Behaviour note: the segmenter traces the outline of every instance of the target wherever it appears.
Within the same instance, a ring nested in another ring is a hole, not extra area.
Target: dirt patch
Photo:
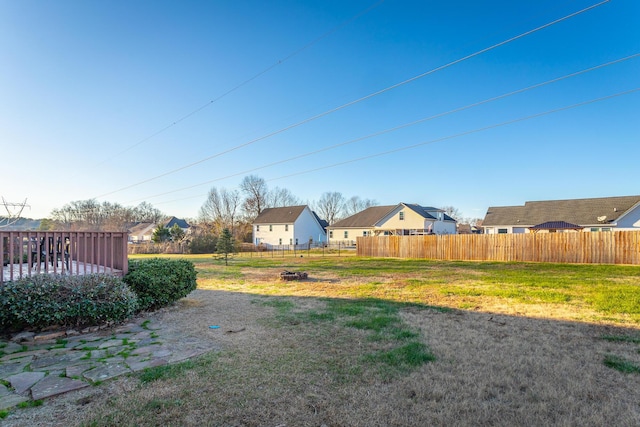
[[[162,334],[176,346],[195,338],[214,342],[218,348],[231,349],[249,345],[261,336],[260,327],[257,323],[257,317],[263,315],[262,310],[251,310],[256,306],[250,302],[256,297],[247,295],[217,291],[196,290],[173,306],[151,313],[145,314],[144,318],[149,319],[162,330]],[[1,426],[67,426],[79,424],[86,414],[91,412],[114,397],[131,392],[138,387],[139,381],[131,377],[122,377],[96,386],[45,400],[42,406],[23,409],[14,409],[6,419],[0,421]],[[220,326],[216,330],[210,326]]]

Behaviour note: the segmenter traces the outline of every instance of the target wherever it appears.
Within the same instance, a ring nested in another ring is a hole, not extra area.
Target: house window
[[[404,216],[404,212],[400,211],[402,212],[399,212],[399,220],[402,221],[405,219]]]
[[[279,238],[279,245],[282,245],[282,238]]]
[[[508,232],[509,231],[505,228],[499,228],[498,230],[498,234],[507,234]]]
[[[603,227],[601,230],[604,232],[610,232],[611,230],[611,228],[609,227]]]
[[[295,244],[298,245],[298,238],[295,239]]]
[[[363,236],[365,237],[369,235],[368,231],[363,231]]]
[[[330,230],[329,233],[329,238],[333,238],[333,230]]]
[[[348,231],[344,231],[344,238],[347,239],[348,237]]]
[[[285,224],[285,231],[288,231],[288,224]]]
[[[269,230],[270,232],[273,231],[273,226],[271,225],[269,225]]]
[[[260,226],[258,225],[256,225],[256,231],[259,232],[260,230]]]

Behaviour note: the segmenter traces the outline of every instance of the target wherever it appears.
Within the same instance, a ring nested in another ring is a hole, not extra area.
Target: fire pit
[[[281,279],[286,281],[297,280],[303,280],[308,278],[308,274],[305,272],[298,272],[284,271],[280,273],[280,275]]]

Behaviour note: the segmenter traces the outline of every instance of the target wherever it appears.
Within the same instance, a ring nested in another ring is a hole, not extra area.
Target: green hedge
[[[174,260],[158,258],[139,260],[130,260],[129,265],[129,272],[123,279],[137,295],[140,310],[152,310],[166,306],[186,296],[192,291],[196,289],[196,271],[192,262],[185,260]]]
[[[103,324],[108,321],[121,321],[133,315],[138,307],[137,297],[120,278],[107,275],[64,276],[60,275],[35,275],[3,284],[0,288],[0,328],[5,332],[33,328],[42,328],[54,325],[70,327],[80,327]]]

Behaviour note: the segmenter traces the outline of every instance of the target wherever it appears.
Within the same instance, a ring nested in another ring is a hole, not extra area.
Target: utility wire
[[[363,136],[316,150],[273,162],[257,167],[240,172],[173,190],[160,193],[130,201],[129,203],[133,203],[141,200],[145,200],[190,189],[237,176],[243,175],[274,166],[307,157],[367,139],[405,128],[469,109],[541,87],[550,84],[573,77],[639,57],[640,53],[636,53],[628,56],[611,61],[572,73],[500,95],[427,117],[393,127],[382,130]]]
[[[640,87],[633,89],[602,97],[539,113],[511,120],[488,126],[448,136],[435,139],[374,154],[317,168],[303,171],[270,179],[265,181],[270,181],[277,180],[339,166],[399,152],[419,147],[430,144],[468,135],[512,124],[567,110],[606,100],[640,91]]]
[[[379,0],[379,1],[345,21],[329,30],[315,39],[264,69],[251,77],[243,81],[230,89],[173,122],[125,149],[108,158],[96,166],[101,165],[117,157],[146,142],[200,112],[216,102],[227,96],[272,70],[287,61],[313,46],[330,35],[336,32],[382,4],[386,0]]]
[[[266,179],[265,181],[273,181],[314,172],[366,160],[416,148],[426,145],[465,136],[532,119],[575,108],[611,99],[617,97],[626,95],[640,91],[640,87],[578,103],[515,119],[447,136],[402,147],[345,161],[281,176],[276,178]],[[206,196],[206,194],[200,194],[195,196],[191,196],[179,199],[155,203],[158,204],[164,204]]]
[[[141,185],[186,169],[237,150],[247,146],[297,127],[346,108],[361,102],[432,74],[487,52],[563,21],[571,18],[609,2],[611,0],[605,0],[593,5],[585,8],[510,38],[443,65],[437,67],[408,79],[336,107],[275,131],[207,157],[161,174],[95,197],[100,198]]]

